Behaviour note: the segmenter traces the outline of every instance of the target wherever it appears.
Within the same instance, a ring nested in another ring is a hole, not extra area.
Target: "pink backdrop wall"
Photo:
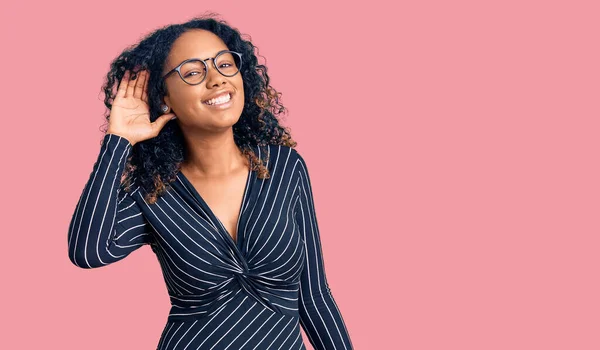
[[[154,349],[167,317],[169,301],[157,261],[148,246],[136,251],[125,260],[100,269],[82,270],[68,262],[66,228],[98,153],[104,109],[99,90],[111,59],[146,33],[167,23],[184,21],[211,9],[252,38],[267,61],[268,71],[289,112],[285,120],[310,168],[328,279],[356,349],[600,349],[599,220],[599,7],[595,1],[443,1],[395,2],[378,0],[366,2],[205,1],[61,3],[6,3],[2,12],[2,157],[3,163],[2,324],[2,349],[79,349],[81,340],[94,345],[86,349]]]

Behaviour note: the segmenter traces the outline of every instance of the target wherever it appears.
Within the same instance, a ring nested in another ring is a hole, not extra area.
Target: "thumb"
[[[171,120],[177,119],[176,115],[173,113],[169,113],[167,114],[161,115],[160,117],[155,120],[152,124],[153,127],[159,131]]]

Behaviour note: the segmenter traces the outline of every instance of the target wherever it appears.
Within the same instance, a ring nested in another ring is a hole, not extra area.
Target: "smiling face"
[[[168,92],[163,101],[168,105],[177,116],[179,122],[182,126],[210,131],[216,131],[231,127],[239,120],[244,106],[244,93],[243,82],[241,73],[228,77],[223,75],[216,70],[212,59],[221,51],[229,49],[219,37],[210,31],[202,30],[191,30],[184,33],[174,42],[163,69],[162,76],[187,59],[194,58],[205,60],[208,67],[204,81],[197,85],[190,85],[183,81],[177,72],[171,73],[165,80]],[[190,77],[198,73],[181,71],[182,75]],[[229,94],[232,98],[226,103]]]

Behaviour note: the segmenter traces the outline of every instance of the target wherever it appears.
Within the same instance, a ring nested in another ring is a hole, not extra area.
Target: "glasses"
[[[235,75],[240,71],[242,62],[242,54],[232,51],[227,50],[219,52],[214,58],[208,58],[204,60],[193,58],[184,61],[175,68],[165,74],[162,78],[165,79],[172,73],[177,72],[182,80],[189,85],[197,85],[203,82],[207,76],[208,68],[206,61],[211,60],[213,61],[213,65],[220,74],[227,77],[231,77]]]

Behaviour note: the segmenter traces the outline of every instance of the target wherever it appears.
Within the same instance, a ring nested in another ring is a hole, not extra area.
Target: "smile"
[[[226,104],[230,102],[232,97],[230,93],[228,93],[213,99],[203,102],[205,105],[212,106],[220,106]]]

